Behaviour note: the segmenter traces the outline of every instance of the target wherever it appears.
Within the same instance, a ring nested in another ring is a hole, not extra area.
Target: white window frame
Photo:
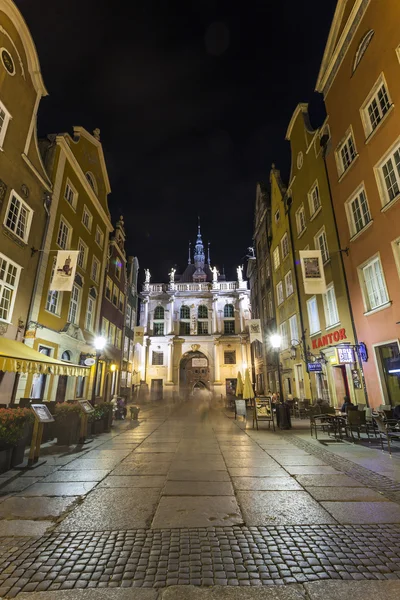
[[[321,208],[321,199],[319,187],[318,180],[316,180],[310,189],[308,193],[308,198],[310,214],[310,218],[312,219],[320,212]],[[314,203],[315,198],[314,193],[317,189],[318,205],[316,209],[315,207],[315,201]]]
[[[358,274],[363,297],[364,305],[367,314],[383,309],[390,305],[390,301],[383,268],[379,253],[370,258],[358,267]],[[365,269],[375,264],[379,264],[383,287],[380,288],[381,302],[372,305],[371,300],[371,295],[369,291],[367,282],[365,278]]]
[[[400,152],[400,136],[379,161],[374,168],[375,175],[383,209],[388,208],[400,198],[400,175],[399,171],[396,167],[396,160],[395,155]],[[386,183],[385,175],[383,169],[390,159],[392,163],[392,171],[395,181],[392,180],[392,185],[399,191],[391,197],[388,189]]]
[[[3,103],[0,100],[0,109],[4,114],[3,122],[0,129],[0,149],[3,149],[4,143],[5,138],[10,121],[12,118],[11,114],[9,112]]]
[[[367,139],[376,131],[384,120],[393,105],[386,81],[383,73],[381,73],[360,109],[360,113],[365,133]],[[375,102],[380,118],[374,127],[372,124],[368,109],[372,102]],[[379,92],[382,88],[384,86],[388,102],[385,112],[384,113],[378,97]]]
[[[346,202],[345,206],[349,228],[351,238],[355,237],[363,231],[372,221],[368,200],[363,182],[353,193]],[[358,203],[360,214],[360,222],[362,223],[362,227],[358,230],[354,214],[353,208],[356,204]],[[363,204],[366,207],[367,211],[365,214],[365,209],[361,210]]]
[[[91,171],[89,171],[85,173],[85,177],[89,184],[91,189],[95,192],[96,196],[98,194],[98,190],[97,181],[94,175]]]
[[[287,298],[293,294],[294,293],[293,278],[292,270],[289,270],[285,275],[284,280],[285,278],[285,282],[286,298]],[[290,285],[288,285],[289,281],[290,279]]]
[[[286,233],[282,236],[281,240],[280,244],[281,244],[282,257],[282,261],[284,261],[289,255],[289,243],[288,234]]]
[[[311,336],[315,335],[321,331],[319,315],[317,298],[318,297],[314,296],[307,301],[307,309],[309,325],[310,335]],[[315,314],[312,313],[311,307],[315,307]]]
[[[314,237],[314,241],[315,249],[317,250],[321,250],[321,253],[323,264],[326,264],[330,259],[329,250],[326,233],[325,228],[326,227],[322,227],[317,233]],[[324,240],[325,252],[324,252],[322,247],[320,243],[320,239],[322,236]]]
[[[64,198],[70,207],[76,212],[77,203],[78,199],[78,193],[76,189],[73,185],[69,178],[67,178],[66,181],[64,192]],[[68,187],[71,193],[72,191],[72,202],[70,201],[67,193],[68,189]]]
[[[13,188],[10,193],[4,220],[4,227],[20,240],[27,244],[28,242],[31,226],[34,212],[30,206],[17,194]],[[16,230],[22,209],[26,210],[26,221],[25,226],[24,233],[23,237],[18,234],[13,228],[7,225],[8,216],[10,211],[13,198],[15,198],[17,202],[19,202],[20,206],[18,210],[18,215],[15,227]]]
[[[15,262],[11,260],[4,254],[0,252],[0,308],[6,300],[9,304],[7,318],[0,317],[0,322],[7,323],[11,323],[14,308],[15,300],[18,290],[20,275],[22,267]],[[10,268],[16,271],[14,275],[13,273],[14,282],[7,281],[7,277],[9,277]],[[3,265],[3,260],[7,264]]]
[[[280,349],[281,351],[285,350],[290,347],[289,346],[288,328],[288,324],[287,321],[283,321],[280,325],[281,345]]]
[[[59,221],[58,231],[57,229],[56,245],[63,250],[67,250],[70,249],[70,244],[72,235],[72,231],[73,231],[71,226],[62,214]],[[58,243],[59,239],[60,231],[62,223],[64,225],[68,232],[66,238],[65,248]]]
[[[110,321],[109,323],[108,338],[108,343],[114,346],[115,346],[116,338],[116,325]]]
[[[307,227],[306,226],[306,220],[304,204],[302,203],[300,207],[298,209],[295,214],[296,218],[296,222],[297,232],[299,237],[303,234]]]
[[[275,271],[279,268],[280,264],[280,256],[279,245],[278,245],[273,252],[273,259],[274,269]]]
[[[118,327],[116,327],[115,338],[115,347],[119,349],[122,349],[122,329]]]
[[[113,292],[113,282],[111,278],[107,275],[106,278],[106,280],[104,292],[105,298],[111,302],[112,304]],[[109,297],[107,294],[107,290],[111,291],[110,292]]]
[[[152,366],[164,366],[164,352],[160,351],[154,351],[153,349],[152,354]],[[161,356],[161,362],[155,361],[155,358],[156,354],[158,358]]]
[[[90,273],[90,277],[97,285],[99,282],[99,278],[100,274],[101,264],[97,257],[93,256],[92,261],[91,269]],[[95,263],[97,263],[97,269],[96,278],[94,278],[94,274],[93,269]]]
[[[91,232],[92,228],[93,221],[93,217],[92,214],[86,205],[86,203],[83,208],[82,217],[82,223],[87,230],[87,231]],[[88,225],[85,224],[85,219],[84,221],[85,213],[88,215],[89,219]]]
[[[88,250],[88,246],[83,241],[80,237],[78,243],[78,251],[81,252],[81,248],[79,247],[82,247],[83,251],[83,260],[81,265],[79,261],[80,255],[81,254],[78,254],[77,264],[81,269],[85,270],[87,265]]]
[[[96,310],[96,299],[89,295],[88,294],[87,307],[85,317],[85,330],[93,333],[94,329],[95,316]],[[91,309],[88,308],[91,306]]]
[[[119,293],[120,291],[118,285],[115,283],[113,283],[112,294],[111,301],[113,305],[117,308],[119,307]],[[115,298],[115,303],[114,301]]]
[[[280,209],[277,209],[275,212],[274,216],[275,222],[276,223],[278,223],[280,219]]]
[[[120,290],[119,292],[118,307],[120,311],[120,312],[124,312],[125,302],[125,294]],[[121,309],[121,307],[121,295],[123,299],[123,304]]]
[[[325,317],[326,329],[330,328],[339,324],[340,321],[335,291],[333,282],[327,286],[325,295],[323,293],[323,301]],[[331,305],[329,304],[331,299]]]
[[[284,301],[285,300],[283,286],[283,282],[281,281],[280,280],[276,286],[277,305],[280,306]]]
[[[95,240],[97,245],[102,249],[103,249],[104,245],[104,233],[101,228],[97,225],[96,227]],[[98,239],[99,236],[99,241]]]
[[[340,177],[346,172],[347,172],[358,156],[353,130],[351,125],[341,142],[338,145],[335,152],[336,163],[339,177]],[[347,150],[347,155],[351,158],[347,165],[345,163],[343,159],[342,152]],[[354,154],[352,156],[351,150],[351,144],[353,148]]]
[[[68,311],[67,322],[77,325],[79,324],[80,311],[81,299],[82,289],[76,284],[74,284],[71,291],[70,295],[70,299]]]
[[[290,344],[298,342],[299,340],[298,325],[296,313],[289,318],[290,340]],[[292,325],[295,324],[295,326]]]
[[[110,323],[108,319],[104,317],[102,317],[101,326],[101,335],[107,340],[108,340],[109,334],[109,327]]]
[[[48,289],[45,306],[45,311],[57,317],[61,316],[60,315],[60,309],[62,305],[62,299],[63,293],[59,291],[53,290]],[[53,278],[56,265],[56,258],[54,258],[51,272],[50,276],[49,289]],[[54,311],[50,310],[51,305],[55,307]],[[54,303],[51,301],[55,298],[56,302]]]

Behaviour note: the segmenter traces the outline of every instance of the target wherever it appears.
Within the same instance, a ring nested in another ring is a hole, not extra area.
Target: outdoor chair
[[[391,441],[396,439],[400,441],[400,431],[393,428],[397,426],[397,421],[393,420],[385,420],[382,415],[378,415],[373,417],[375,423],[376,423],[378,431],[380,436],[382,451],[384,451],[383,441],[386,440],[388,447],[389,454],[391,455]]]
[[[393,410],[391,405],[383,404],[381,404],[377,410],[378,413],[382,413],[384,414],[386,419],[391,419],[392,417]]]
[[[355,442],[353,431],[356,431],[358,435],[358,439],[361,439],[361,432],[366,432],[369,441],[369,425],[366,420],[365,411],[352,410],[347,413],[347,428],[350,432],[351,437],[354,443]]]
[[[315,438],[318,439],[318,430],[329,434],[331,432],[335,435],[336,428],[334,415],[335,411],[333,407],[329,407],[329,408],[324,414],[320,414],[318,407],[312,407],[309,409],[310,423],[310,428],[311,438],[313,435],[313,431],[315,431]]]

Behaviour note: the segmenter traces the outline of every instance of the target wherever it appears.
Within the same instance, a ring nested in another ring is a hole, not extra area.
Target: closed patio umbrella
[[[244,386],[243,391],[243,398],[247,400],[247,399],[251,400],[255,397],[253,388],[250,379],[249,371],[250,370],[246,369],[245,374]]]
[[[236,396],[238,397],[243,395],[243,380],[240,372],[239,370],[237,377]]]

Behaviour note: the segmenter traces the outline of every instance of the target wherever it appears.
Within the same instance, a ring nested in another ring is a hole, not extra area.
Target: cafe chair
[[[310,420],[310,429],[311,437],[313,437],[313,430],[315,433],[315,438],[318,439],[318,430],[329,434],[332,433],[335,435],[336,428],[334,415],[335,411],[333,407],[329,407],[324,414],[320,414],[318,407],[311,407],[309,412]]]
[[[366,419],[365,411],[354,410],[350,410],[347,414],[347,428],[350,432],[353,443],[355,440],[353,432],[356,431],[358,435],[358,439],[361,439],[361,434],[362,432],[366,433],[369,441],[369,425]]]
[[[377,426],[377,429],[380,436],[382,451],[384,451],[384,447],[383,442],[386,441],[388,446],[388,450],[391,457],[391,440],[400,440],[400,431],[395,429],[397,422],[396,420],[390,420],[386,419],[381,415],[373,416],[373,419]]]

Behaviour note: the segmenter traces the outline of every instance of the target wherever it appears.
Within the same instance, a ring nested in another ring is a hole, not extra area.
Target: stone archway
[[[197,389],[202,388],[210,391],[210,370],[208,358],[201,351],[191,351],[184,354],[181,359],[179,369],[180,373],[179,382],[179,388],[180,394],[188,395],[192,393],[195,388]]]

